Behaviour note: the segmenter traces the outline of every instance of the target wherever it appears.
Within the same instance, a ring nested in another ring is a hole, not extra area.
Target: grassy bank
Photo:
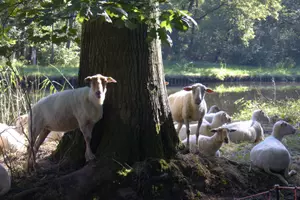
[[[220,80],[222,80],[227,77],[236,77],[238,78],[251,76],[251,77],[268,75],[275,76],[300,76],[300,67],[288,67],[278,66],[270,67],[234,65],[228,65],[220,63],[220,64],[200,62],[180,63],[164,61],[164,71],[166,75],[172,75],[193,76],[214,77]],[[38,75],[57,76],[61,76],[61,73],[68,77],[77,76],[78,74],[78,67],[70,66],[63,66],[65,67],[57,66],[43,66],[21,65],[19,62],[18,65],[23,72],[27,75]]]
[[[221,63],[217,64],[213,63],[198,62],[182,63],[178,63],[164,61],[164,70],[166,75],[172,75],[195,76],[214,77],[221,80],[227,77],[236,77],[238,78],[252,76],[250,77],[257,76],[262,76],[266,75],[277,76],[291,76],[300,75],[300,67],[288,67],[280,66],[268,67],[256,66],[234,65],[229,65]]]

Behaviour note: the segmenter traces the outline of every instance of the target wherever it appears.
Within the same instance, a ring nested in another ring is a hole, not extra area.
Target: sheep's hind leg
[[[46,129],[43,129],[39,135],[39,136],[34,146],[34,152],[37,153],[40,147],[43,143],[48,135],[49,135],[50,131]]]
[[[90,145],[91,138],[92,134],[92,129],[93,131],[94,124],[86,124],[88,125],[80,126],[80,128],[83,134],[85,140],[86,146],[85,156],[86,162],[88,162],[95,159],[96,158],[94,154],[92,152]]]
[[[264,171],[269,174],[276,176],[286,185],[288,185],[288,183],[282,175],[275,173],[271,172],[269,168],[270,167],[264,166]]]

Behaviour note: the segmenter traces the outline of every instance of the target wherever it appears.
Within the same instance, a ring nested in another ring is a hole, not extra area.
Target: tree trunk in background
[[[73,28],[74,17],[72,16],[75,14],[72,13],[68,16],[70,17],[67,21],[67,27],[68,25],[70,29]],[[69,50],[71,43],[71,42],[69,39],[66,44],[66,48],[68,48]]]
[[[37,65],[37,58],[36,49],[37,48],[33,47],[31,49],[31,64],[33,65]]]
[[[172,157],[175,153],[179,141],[175,131],[167,99],[167,93],[165,85],[161,54],[161,45],[159,40],[155,40],[150,43],[146,43],[147,31],[147,27],[143,25],[134,30],[130,30],[126,28],[118,29],[107,23],[102,23],[98,20],[93,22],[88,22],[83,25],[82,34],[81,55],[79,75],[79,86],[84,86],[84,77],[99,73],[104,75],[113,77],[117,82],[116,84],[108,84],[108,88],[104,105],[104,114],[102,120],[96,124],[93,131],[92,148],[97,154],[97,158],[101,157],[112,158],[122,163],[125,162],[129,164],[143,160],[148,157],[161,158],[165,158]],[[69,155],[71,159],[78,159],[79,155],[83,157],[84,147],[81,134],[78,133],[74,141],[81,147],[75,145]],[[65,137],[58,149],[58,155],[62,156],[65,150],[69,147],[70,141],[68,142]]]
[[[50,60],[50,64],[54,64],[54,45],[52,41],[51,48],[51,53]]]

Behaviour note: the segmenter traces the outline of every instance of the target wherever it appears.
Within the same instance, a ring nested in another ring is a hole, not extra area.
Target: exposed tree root
[[[44,186],[38,187],[39,188],[30,189],[14,195],[13,199],[24,199],[30,194],[32,199],[62,199],[69,200],[83,199],[88,197],[94,193],[95,188],[99,187],[107,181],[113,180],[113,167],[115,164],[111,161],[106,160],[102,160],[95,163],[90,163],[78,170],[71,173],[55,179],[50,182]]]

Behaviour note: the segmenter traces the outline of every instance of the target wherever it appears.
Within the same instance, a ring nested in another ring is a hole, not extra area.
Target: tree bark
[[[83,25],[82,34],[81,55],[79,75],[79,85],[84,86],[84,77],[99,73],[107,76],[111,76],[119,83],[115,84],[109,84],[104,105],[104,113],[103,117],[95,126],[93,131],[92,148],[96,153],[97,157],[102,157],[111,158],[121,163],[131,164],[137,161],[141,161],[148,157],[159,158],[170,158],[175,154],[179,141],[175,131],[168,103],[166,87],[165,88],[161,52],[161,45],[159,40],[155,40],[149,43],[146,42],[148,26],[144,25],[140,25],[137,29],[131,30],[124,28],[117,28],[110,24],[97,21],[87,22]],[[63,140],[57,155],[62,158],[64,152],[74,140],[81,144],[82,138],[81,134],[77,134],[76,138],[68,141]],[[74,156],[78,159],[78,146],[74,145],[74,149],[70,151],[70,160]],[[79,152],[84,152],[84,148],[81,148]]]

